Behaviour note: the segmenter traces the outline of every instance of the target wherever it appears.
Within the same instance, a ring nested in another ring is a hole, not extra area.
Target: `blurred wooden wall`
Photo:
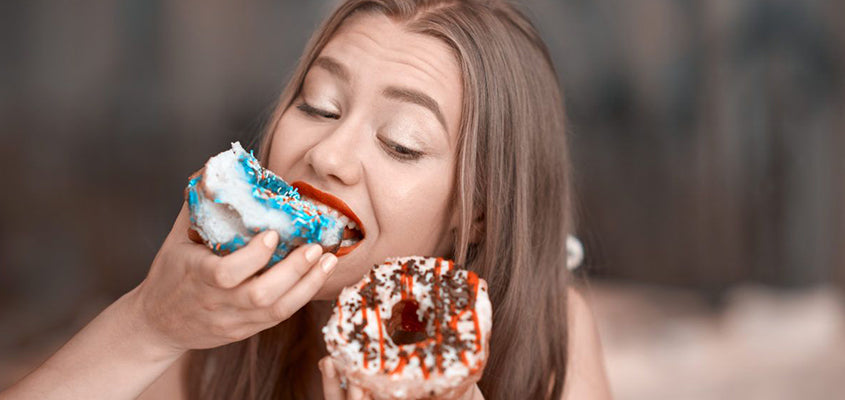
[[[654,0],[639,2],[607,1],[548,3],[537,15],[545,18],[544,30],[563,51],[556,54],[571,117],[580,201],[581,234],[588,246],[588,266],[596,274],[628,280],[697,287],[716,295],[731,285],[750,281],[789,286],[818,284],[841,278],[845,265],[842,253],[845,234],[843,182],[845,146],[845,69],[841,1],[684,1]],[[548,21],[561,15],[557,25]]]
[[[782,285],[818,284],[837,278],[845,284],[843,165],[845,39],[843,2],[815,0],[650,0],[634,2],[619,0],[535,0],[520,2],[539,27],[552,51],[565,92],[572,136],[579,201],[580,234],[588,249],[588,272],[599,277],[699,287],[714,294],[732,284],[751,281]],[[55,316],[68,315],[93,298],[112,299],[139,283],[177,212],[186,176],[232,140],[252,141],[314,27],[333,1],[182,1],[62,2],[36,0],[0,4],[0,133],[0,173],[6,189],[0,199],[0,319],[24,324],[22,316],[41,315],[31,326],[35,332]]]

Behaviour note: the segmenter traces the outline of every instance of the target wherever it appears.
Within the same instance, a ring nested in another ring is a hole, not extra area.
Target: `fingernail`
[[[321,246],[317,244],[312,244],[311,247],[306,250],[305,255],[306,260],[310,263],[312,263],[319,257],[322,252],[322,248]]]
[[[263,239],[263,242],[267,248],[274,248],[278,238],[278,234],[277,232],[273,230],[268,230]]]
[[[335,266],[337,261],[337,257],[330,253],[326,253],[322,258],[320,265],[322,269],[325,273],[330,273]]]

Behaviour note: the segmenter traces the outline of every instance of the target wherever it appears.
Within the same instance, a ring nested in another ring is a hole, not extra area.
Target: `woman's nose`
[[[362,173],[362,162],[359,151],[360,145],[360,127],[356,128],[349,126],[352,124],[344,124],[326,135],[318,142],[308,150],[305,157],[307,161],[318,175],[323,178],[333,178],[346,185],[353,185],[360,180]]]

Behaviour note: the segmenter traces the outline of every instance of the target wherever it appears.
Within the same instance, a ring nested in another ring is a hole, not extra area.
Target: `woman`
[[[375,264],[390,256],[434,255],[452,258],[487,279],[495,312],[490,356],[481,381],[461,398],[609,398],[593,319],[583,299],[571,289],[566,264],[566,234],[571,230],[569,172],[562,99],[548,53],[533,26],[519,13],[501,1],[350,0],[340,5],[313,37],[281,99],[259,149],[262,162],[289,182],[300,181],[341,198],[361,220],[367,235],[353,252],[339,258],[304,245],[261,276],[254,275],[267,261],[279,237],[265,231],[242,249],[221,258],[189,239],[186,209],[182,209],[143,283],[114,303],[41,367],[3,395],[9,398],[253,398],[366,398],[361,388],[343,389],[318,332],[328,315],[331,301],[343,287],[359,280]]]

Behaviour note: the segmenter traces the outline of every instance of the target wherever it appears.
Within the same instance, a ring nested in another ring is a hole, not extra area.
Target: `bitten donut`
[[[488,354],[492,311],[485,281],[472,272],[458,268],[453,262],[440,258],[405,257],[388,259],[385,263],[376,266],[357,284],[343,289],[334,307],[334,312],[323,329],[324,338],[329,352],[340,373],[353,383],[367,389],[376,399],[434,398],[458,395],[480,379]]]
[[[350,248],[363,238],[362,230],[358,229],[360,222],[315,200],[302,197],[296,187],[290,185],[270,171],[262,167],[251,152],[247,153],[236,141],[230,149],[210,158],[203,169],[191,177],[185,191],[189,208],[192,227],[212,250],[219,255],[225,255],[243,246],[259,232],[270,229],[277,231],[280,236],[280,241],[268,265],[275,264],[296,247],[308,243],[320,243],[327,251],[337,251],[342,247]],[[319,192],[309,188],[313,192]]]

